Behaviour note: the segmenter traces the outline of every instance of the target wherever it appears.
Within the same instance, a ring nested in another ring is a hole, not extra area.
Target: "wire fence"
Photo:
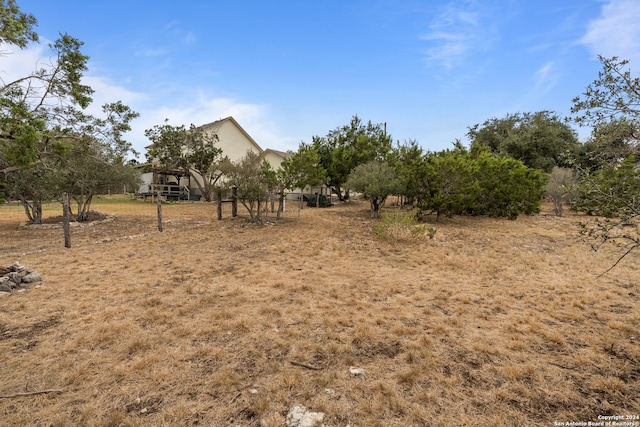
[[[89,220],[83,223],[71,222],[71,247],[98,241],[128,238],[158,231],[179,230],[231,220],[248,221],[251,217],[249,211],[239,201],[235,209],[231,200],[207,202],[161,200],[160,210],[156,199],[141,200],[129,195],[101,195],[93,198]],[[42,205],[42,225],[29,225],[23,205],[17,202],[10,202],[0,206],[0,256],[16,255],[53,248],[62,248],[65,242],[62,228],[63,208],[61,202],[47,202]],[[301,210],[309,208],[301,195],[289,194],[285,201],[279,217],[279,221],[294,221],[300,218]],[[261,201],[259,215],[262,222],[274,222],[278,216],[278,200],[273,197],[268,197]],[[70,201],[72,213],[78,211],[73,201]]]

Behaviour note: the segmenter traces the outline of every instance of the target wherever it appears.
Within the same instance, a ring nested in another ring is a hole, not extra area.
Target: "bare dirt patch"
[[[163,234],[155,231],[154,216],[120,213],[114,222],[74,230],[72,248],[64,251],[59,230],[20,230],[0,219],[0,265],[18,261],[35,269],[45,278],[42,287],[0,298],[0,395],[16,396],[0,400],[0,413],[6,425],[127,425],[215,425],[282,426],[288,410],[297,403],[324,414],[326,426],[408,426],[515,425],[548,426],[554,422],[595,421],[599,415],[640,414],[640,310],[636,253],[603,278],[596,279],[615,259],[616,252],[593,252],[576,237],[575,218],[539,215],[511,221],[487,218],[456,218],[439,221],[435,240],[389,242],[374,237],[367,204],[352,203],[325,209],[304,209],[299,217],[274,225],[252,226],[241,219],[217,221],[200,206],[186,205],[180,216],[171,217]],[[50,389],[64,391],[20,397],[15,394]],[[350,367],[363,368],[367,376],[350,375]]]

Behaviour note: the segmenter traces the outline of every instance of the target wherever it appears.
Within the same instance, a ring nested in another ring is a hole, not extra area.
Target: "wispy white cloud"
[[[452,2],[448,4],[433,20],[427,32],[419,36],[420,39],[429,42],[430,46],[425,52],[427,61],[439,63],[446,68],[450,69],[463,60],[466,54],[478,49],[484,49],[494,39],[494,32],[491,27],[481,22],[480,12],[475,8],[473,3],[465,2],[458,4]]]
[[[587,33],[581,38],[581,43],[587,45],[594,55],[601,54],[606,57],[617,56],[623,59],[628,59],[634,63],[640,62],[640,18],[640,3],[636,0],[611,0],[603,5],[600,17],[589,23]]]
[[[8,83],[25,76],[37,69],[38,65],[47,60],[45,50],[46,42],[30,45],[28,48],[21,50],[14,46],[5,44],[0,44],[0,58],[2,64],[0,68],[0,77],[4,83]]]
[[[175,20],[166,24],[163,28],[163,32],[170,34],[174,37],[179,41],[183,43],[189,44],[197,42],[198,39],[194,31],[190,30],[187,31],[182,28],[180,21]]]
[[[137,51],[136,50],[136,54],[137,56],[148,57],[162,57],[166,55],[170,52],[170,50],[166,48],[144,48]]]
[[[193,31],[189,31],[184,35],[183,40],[184,43],[191,44],[195,43],[198,41],[198,37],[196,35]]]
[[[558,80],[558,74],[556,70],[555,63],[552,61],[550,61],[536,71],[534,78],[535,84],[535,91],[538,93],[543,93],[547,92],[553,88],[556,84]]]

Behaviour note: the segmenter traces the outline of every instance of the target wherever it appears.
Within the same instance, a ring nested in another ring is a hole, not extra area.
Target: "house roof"
[[[203,129],[211,130],[216,134],[222,126],[227,122],[230,122],[234,124],[249,141],[251,143],[256,147],[259,153],[262,153],[264,150],[257,143],[232,116],[228,116],[228,117],[206,124],[198,126]],[[148,150],[153,147],[154,143],[144,147]]]
[[[290,152],[286,152],[273,149],[265,149],[262,154],[263,156],[269,153],[273,153],[285,159],[289,157],[294,153]]]
[[[228,117],[206,124],[200,126],[201,128],[206,129],[211,129],[216,134],[220,128],[227,122],[233,123],[245,136],[258,150],[261,154],[264,150],[257,143],[242,127],[232,116],[228,116]]]

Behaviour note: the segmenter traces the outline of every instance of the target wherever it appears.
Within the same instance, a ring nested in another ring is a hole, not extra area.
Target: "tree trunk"
[[[31,224],[42,224],[42,208],[41,201],[35,200],[30,204],[28,200],[21,196],[22,203],[25,210],[25,213],[28,219]]]
[[[241,204],[246,208],[250,215],[250,219],[252,223],[256,222],[256,218],[254,210],[255,204],[255,202],[250,200],[251,201],[247,201],[243,199],[240,199]]]
[[[22,203],[25,211],[25,213],[30,223],[35,223],[34,220],[34,218],[31,211],[31,207],[26,199],[22,198],[21,199]]]
[[[262,198],[258,197],[257,204],[257,222],[259,222],[260,221],[262,212],[261,213],[262,207],[261,199]],[[265,203],[266,205],[266,200]]]
[[[78,200],[78,214],[76,220],[79,222],[83,222],[88,221],[88,217],[91,204],[92,200],[92,195],[88,195],[84,201],[82,195]]]
[[[345,201],[345,200],[341,191],[341,187],[339,186],[332,186],[331,189],[331,191],[335,193],[340,201]]]
[[[371,218],[374,218],[378,216],[379,214],[380,207],[378,199],[376,197],[372,197],[371,200]]]

